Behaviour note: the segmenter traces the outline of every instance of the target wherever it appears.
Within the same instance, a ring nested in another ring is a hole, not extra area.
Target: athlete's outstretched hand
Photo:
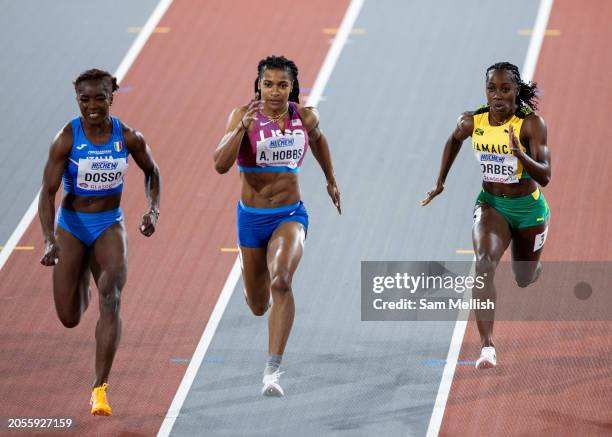
[[[425,206],[428,204],[438,195],[444,190],[444,185],[442,184],[437,184],[432,190],[426,193],[426,197],[420,202],[421,206]]]
[[[517,157],[520,157],[523,153],[519,146],[519,141],[516,136],[512,125],[510,125],[508,129],[509,139],[509,147],[511,151],[512,154]]]
[[[341,213],[340,193],[335,180],[333,181],[328,183],[327,186],[327,190],[330,197],[333,203],[336,207],[340,215]]]
[[[43,256],[40,261],[42,265],[47,266],[54,266],[59,260],[59,255],[60,249],[55,239],[45,240],[45,251]]]
[[[143,215],[141,224],[140,231],[144,236],[149,237],[155,232],[155,228],[159,217],[159,212],[156,210],[151,210],[144,215]]]
[[[263,102],[256,97],[256,98],[252,100],[249,104],[246,112],[242,118],[240,124],[241,122],[242,127],[246,128],[247,131],[250,130],[252,124],[256,117],[257,112],[263,109]]]

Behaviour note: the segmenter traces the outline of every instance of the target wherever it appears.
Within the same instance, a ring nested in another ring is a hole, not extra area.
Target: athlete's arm
[[[516,136],[511,125],[509,130],[510,144],[510,148],[512,152],[522,164],[524,169],[537,183],[543,187],[550,183],[551,173],[550,156],[547,144],[547,130],[543,117],[533,114],[525,118],[521,131],[521,142],[528,144],[531,156],[528,155],[519,148]]]
[[[232,111],[229,117],[225,133],[218,145],[214,153],[213,157],[215,164],[215,169],[218,173],[223,174],[230,170],[237,158],[242,140],[246,132],[250,129],[258,111],[262,109],[263,103],[259,100],[252,100],[249,105],[236,108]]]
[[[308,131],[309,143],[313,155],[319,164],[326,178],[327,184],[327,190],[330,197],[337,210],[341,214],[340,194],[335,177],[328,141],[325,136],[321,131],[319,127],[319,118],[318,111],[312,107],[303,107],[299,109],[300,115],[304,124],[304,128]]]
[[[145,194],[148,202],[148,212],[143,215],[140,230],[142,234],[148,237],[154,233],[159,216],[161,182],[159,169],[154,159],[150,148],[141,133],[124,125],[123,130],[124,137],[127,149],[138,166],[144,173]]]
[[[459,118],[456,127],[446,142],[443,153],[438,178],[434,187],[431,191],[427,192],[425,199],[420,202],[421,206],[425,206],[431,202],[431,200],[443,191],[446,178],[455,159],[459,152],[464,141],[473,134],[474,123],[473,114],[470,112],[464,112]]]
[[[60,249],[55,239],[54,229],[55,215],[55,197],[61,183],[63,173],[69,157],[73,140],[72,129],[69,122],[55,137],[50,147],[48,158],[44,169],[43,178],[38,207],[38,212],[44,238],[45,248],[44,254],[40,261],[42,265],[49,266],[54,265],[59,257]]]

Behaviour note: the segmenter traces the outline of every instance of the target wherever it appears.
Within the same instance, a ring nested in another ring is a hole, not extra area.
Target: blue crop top
[[[110,195],[121,192],[123,188],[123,180],[128,168],[128,152],[125,146],[121,122],[118,118],[112,117],[112,134],[110,139],[106,144],[97,145],[90,143],[84,132],[80,117],[71,120],[73,136],[73,142],[71,152],[63,176],[63,184],[65,192],[81,196],[101,196]]]

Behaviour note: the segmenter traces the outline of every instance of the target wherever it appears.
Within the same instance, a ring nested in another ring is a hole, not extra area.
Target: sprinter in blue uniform
[[[91,291],[90,278],[92,273],[98,289],[100,314],[96,327],[96,346],[95,377],[91,398],[91,414],[108,416],[112,414],[106,395],[108,377],[121,335],[120,297],[127,278],[127,239],[120,203],[129,155],[145,175],[145,193],[148,200],[148,210],[143,216],[140,228],[141,233],[148,237],[154,233],[159,216],[160,188],[159,171],[150,149],[141,133],[127,126],[109,113],[114,91],[118,89],[117,80],[107,71],[92,69],[80,74],[74,84],[81,115],[65,125],[52,142],[44,173],[38,208],[46,249],[40,263],[46,266],[53,266],[53,292],[56,311],[62,324],[69,328],[75,327],[89,304]],[[55,197],[63,178],[63,193],[60,209],[55,215]]]

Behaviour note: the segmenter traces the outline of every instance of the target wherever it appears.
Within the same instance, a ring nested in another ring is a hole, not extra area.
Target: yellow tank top
[[[534,111],[525,106],[520,106],[510,120],[502,126],[491,126],[489,122],[489,106],[484,106],[473,113],[474,129],[472,133],[472,145],[477,159],[481,167],[483,181],[508,184],[518,183],[520,179],[527,179],[531,177],[525,172],[521,162],[510,152],[508,126],[512,124],[515,135],[519,140],[519,148],[529,155],[529,151],[520,141],[520,133],[524,119]]]

